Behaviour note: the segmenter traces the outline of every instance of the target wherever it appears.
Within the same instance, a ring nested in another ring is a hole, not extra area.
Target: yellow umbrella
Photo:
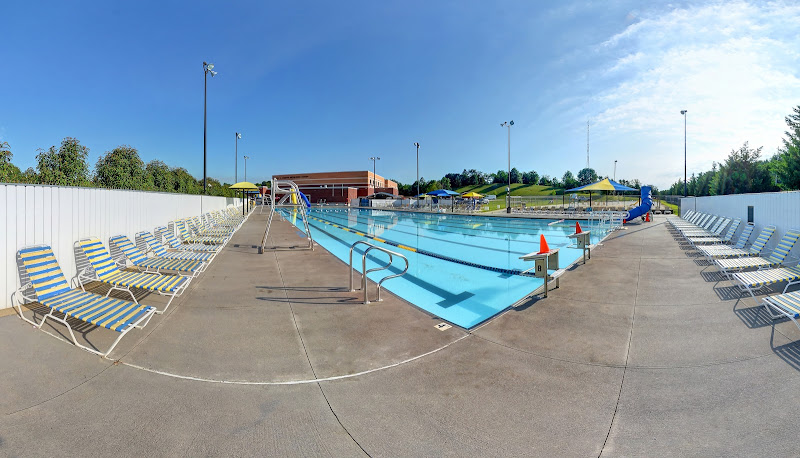
[[[480,194],[473,191],[472,191],[462,195],[462,197],[467,198],[480,198],[484,197],[484,196]]]
[[[246,191],[249,190],[254,190],[258,191],[260,189],[256,185],[250,182],[243,181],[230,186],[229,185],[229,189]],[[243,194],[243,215],[245,214],[244,201],[244,191]]]
[[[250,182],[243,181],[230,186],[229,187],[230,189],[239,190],[258,190],[259,188],[254,184]]]

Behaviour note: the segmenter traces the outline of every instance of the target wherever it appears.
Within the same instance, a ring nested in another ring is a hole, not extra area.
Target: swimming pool
[[[423,310],[464,328],[471,328],[508,308],[542,286],[543,280],[519,273],[534,266],[518,258],[523,255],[539,251],[539,235],[544,235],[551,249],[559,248],[560,267],[567,266],[582,256],[582,251],[568,246],[575,244],[566,236],[575,232],[575,222],[485,216],[423,213],[370,209],[332,208],[320,207],[309,210],[309,224],[315,241],[344,262],[348,263],[350,246],[357,241],[364,240],[408,257],[409,269],[405,275],[387,281],[382,286]],[[388,257],[373,250],[368,257],[367,269],[385,264]],[[302,231],[302,223],[297,215],[284,210],[284,216]],[[355,249],[354,260],[357,271],[361,271],[360,257],[366,247],[361,245]],[[401,260],[395,260],[390,273],[399,273],[405,265]],[[377,281],[387,275],[387,270],[369,274],[369,278]],[[597,243],[605,234],[592,232],[592,243]]]

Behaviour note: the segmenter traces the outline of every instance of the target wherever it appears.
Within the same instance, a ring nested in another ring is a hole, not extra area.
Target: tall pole
[[[236,132],[235,149],[235,183],[238,183],[238,141],[241,137],[240,133]]]
[[[507,126],[508,128],[508,175],[507,198],[507,213],[510,214],[511,212],[511,189],[510,191],[511,180],[510,171],[511,173],[510,158],[510,139],[511,137],[510,132],[510,128],[514,125],[514,121],[512,119],[511,121],[502,123],[500,127]]]
[[[686,114],[688,110],[682,110],[681,113],[684,117],[684,153],[685,165],[684,188],[684,197],[687,197],[687,165],[686,142]]]
[[[213,71],[214,65],[203,61],[204,77],[204,148],[203,171],[203,194],[207,194],[207,77],[210,72],[213,78],[218,72]]]
[[[508,127],[508,190],[507,195],[508,193],[508,198],[507,213],[510,214],[511,212],[511,193],[510,189],[511,181],[510,170],[511,172],[510,159],[510,130],[511,124]]]
[[[590,168],[589,153],[589,122],[587,119],[587,159],[586,168]]]
[[[619,161],[615,160],[614,163],[614,181],[616,181],[616,170],[617,162]]]
[[[419,191],[419,150],[420,144],[417,142],[413,143],[416,147],[416,160],[417,170],[416,168],[417,174],[417,178],[416,182],[417,186],[417,191],[416,196],[419,196],[420,192]]]
[[[373,178],[372,176],[373,182],[373,194],[375,191],[375,187],[377,187],[376,170],[376,161],[381,159],[379,158],[381,157],[374,156],[376,157],[370,157],[369,159],[373,161]]]
[[[203,195],[207,194],[207,172],[206,168],[207,158],[207,77],[208,73],[206,69],[207,64],[204,61],[204,148],[203,171]]]
[[[251,158],[250,157],[245,155],[244,157],[243,155],[244,161],[244,181],[247,181],[246,172],[246,165],[247,159]]]

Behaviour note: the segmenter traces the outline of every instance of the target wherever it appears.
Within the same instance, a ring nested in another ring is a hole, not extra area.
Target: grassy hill
[[[560,188],[555,188],[547,186],[522,184],[515,183],[511,185],[511,196],[544,196],[555,195]],[[480,186],[466,186],[453,190],[460,193],[473,191],[484,195],[491,194],[496,195],[498,199],[504,199],[506,195],[506,184],[494,183]]]

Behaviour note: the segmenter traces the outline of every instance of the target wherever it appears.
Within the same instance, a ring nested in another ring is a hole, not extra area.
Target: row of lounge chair
[[[21,248],[17,253],[22,278],[27,278],[27,282],[13,294],[17,296],[15,304],[21,318],[39,328],[50,318],[65,325],[75,345],[90,352],[105,357],[111,352],[126,333],[133,329],[145,327],[154,315],[164,313],[175,298],[185,292],[191,281],[203,272],[246,218],[238,214],[234,207],[197,217],[171,222],[169,226],[157,227],[153,233],[143,231],[135,234],[136,244],[123,234],[109,238],[109,251],[97,237],[84,238],[74,243],[77,264],[86,264],[73,279],[79,287],[71,287],[64,275],[51,247],[43,244]],[[80,344],[75,337],[69,318],[75,319],[118,332],[119,336],[105,352]],[[142,304],[136,298],[133,289],[141,290],[169,297],[163,308]],[[37,302],[50,309],[39,323],[24,317],[21,304]],[[94,281],[105,283],[109,288],[105,296],[87,291],[83,285]],[[114,290],[127,292],[131,297],[131,301],[109,297]],[[79,252],[85,259],[78,259]]]
[[[800,283],[800,258],[789,255],[800,237],[800,229],[794,228],[787,230],[771,250],[766,248],[776,231],[775,226],[764,226],[751,243],[755,225],[747,223],[734,243],[734,237],[742,220],[722,217],[690,211],[684,218],[672,218],[668,220],[672,230],[686,241],[736,285],[742,293],[746,292],[760,305],[766,309],[772,319],[789,318],[800,328],[800,290],[787,292],[790,286]],[[767,286],[779,283],[787,283],[782,292],[776,295],[766,296],[759,302],[755,294]]]

